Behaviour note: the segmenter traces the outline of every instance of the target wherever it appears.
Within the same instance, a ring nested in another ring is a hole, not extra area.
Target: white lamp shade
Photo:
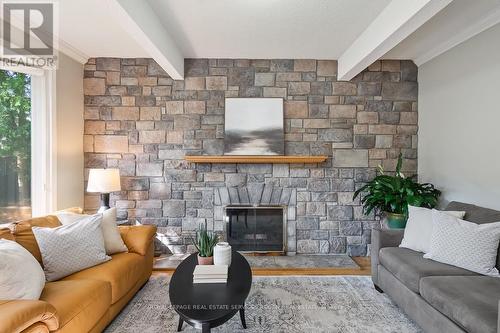
[[[119,169],[90,169],[87,188],[87,192],[91,192],[108,193],[122,190],[121,189]]]

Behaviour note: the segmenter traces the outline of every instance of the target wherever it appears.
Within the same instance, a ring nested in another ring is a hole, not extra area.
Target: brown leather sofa
[[[101,332],[149,279],[152,272],[153,260],[153,239],[156,233],[156,227],[147,225],[139,226],[120,226],[120,232],[129,252],[112,255],[112,260],[107,262],[81,271],[54,282],[47,282],[39,300],[0,300],[0,333],[29,332],[65,332],[77,333],[82,332]],[[49,215],[15,223],[6,228],[0,229],[0,238],[14,240],[31,252],[38,261],[42,263],[40,252],[31,228],[32,226],[53,227],[61,225],[56,216]]]

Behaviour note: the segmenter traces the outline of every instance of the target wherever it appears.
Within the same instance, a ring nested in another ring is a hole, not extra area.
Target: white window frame
[[[14,71],[31,75],[31,196],[32,216],[35,217],[45,215],[55,210],[57,185],[56,140],[56,98],[55,94],[56,72],[52,70],[46,70],[30,67],[15,67],[0,65],[0,69]]]

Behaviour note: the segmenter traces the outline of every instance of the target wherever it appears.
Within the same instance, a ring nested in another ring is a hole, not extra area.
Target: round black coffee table
[[[173,275],[170,282],[169,291],[170,300],[173,307],[179,315],[178,331],[182,331],[183,321],[198,329],[201,329],[203,333],[210,332],[210,329],[218,326],[226,322],[238,312],[240,313],[240,317],[243,328],[246,328],[244,308],[245,301],[250,291],[252,280],[252,275],[250,267],[247,261],[242,255],[235,251],[232,252],[232,262],[228,270],[228,279],[227,284],[193,284],[193,272],[195,267],[198,263],[196,253],[191,255],[187,258],[178,266]]]

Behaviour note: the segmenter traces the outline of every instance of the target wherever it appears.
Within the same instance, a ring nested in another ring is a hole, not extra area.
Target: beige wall
[[[83,65],[63,54],[59,52],[59,67],[56,74],[56,107],[57,111],[56,118],[56,141],[57,171],[56,175],[57,181],[56,209],[61,209],[73,206],[78,206],[83,207],[84,193],[83,156],[83,131],[84,127],[83,114]]]
[[[458,200],[493,208],[500,209],[500,55],[500,23],[423,65],[419,69],[419,121],[418,170],[421,181],[432,182],[443,191],[443,201]]]

